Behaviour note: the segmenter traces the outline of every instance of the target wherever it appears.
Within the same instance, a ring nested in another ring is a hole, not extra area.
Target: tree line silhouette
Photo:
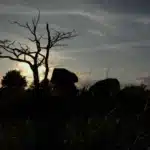
[[[129,149],[136,149],[140,150],[148,148],[150,141],[150,134],[149,119],[150,115],[149,106],[149,96],[150,92],[144,85],[134,86],[136,85],[127,86],[120,90],[120,84],[118,80],[114,78],[109,78],[98,81],[88,89],[77,89],[73,83],[79,81],[75,74],[63,68],[55,68],[52,75],[51,80],[43,81],[40,82],[40,87],[38,90],[38,95],[34,87],[24,88],[27,84],[25,77],[23,77],[19,71],[13,70],[6,73],[1,82],[2,86],[0,92],[0,115],[1,133],[3,136],[0,140],[1,149],[50,149],[54,148],[67,149],[122,149],[120,150]]]
[[[16,24],[21,27],[28,30],[31,35],[28,39],[31,42],[36,45],[36,50],[34,50],[26,44],[6,39],[0,41],[0,59],[9,59],[13,61],[22,62],[28,64],[33,73],[33,83],[30,87],[26,87],[27,85],[26,77],[23,77],[19,71],[15,70],[8,71],[2,78],[0,92],[0,149],[5,150],[17,150],[52,149],[79,150],[84,149],[95,150],[104,149],[139,150],[148,149],[150,142],[150,123],[149,119],[150,115],[149,104],[149,98],[150,92],[145,85],[133,85],[127,86],[121,89],[119,79],[109,78],[98,81],[93,85],[88,88],[78,89],[75,85],[79,78],[72,72],[64,68],[54,68],[51,79],[48,79],[49,67],[49,54],[52,48],[59,46],[66,46],[60,42],[66,39],[70,39],[77,36],[77,34],[74,30],[69,32],[58,31],[50,28],[48,23],[45,24],[46,35],[41,36],[37,30],[40,19],[40,10],[38,16],[32,19],[31,23],[26,22],[24,25],[16,21],[10,23]],[[44,77],[42,81],[39,80],[39,72],[38,68],[43,65],[45,69]],[[47,41],[46,45],[41,44],[46,40]]]

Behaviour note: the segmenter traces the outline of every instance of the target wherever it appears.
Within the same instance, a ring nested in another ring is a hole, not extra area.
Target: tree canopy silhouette
[[[28,85],[27,84],[26,78],[21,75],[20,71],[14,70],[10,70],[12,71],[8,71],[5,76],[4,75],[2,80],[1,84],[2,82],[2,87],[15,87],[24,88]]]
[[[53,47],[60,46],[65,46],[59,42],[64,40],[72,38],[77,36],[75,30],[68,32],[59,31],[54,29],[50,28],[48,23],[46,23],[45,28],[47,34],[46,37],[39,34],[37,30],[40,19],[40,12],[39,10],[38,16],[33,18],[31,24],[27,22],[24,24],[22,24],[16,21],[10,23],[15,24],[29,31],[29,32],[32,37],[29,37],[28,40],[34,44],[35,44],[36,48],[36,50],[34,50],[29,46],[27,44],[23,44],[19,42],[6,39],[4,40],[0,40],[0,46],[1,50],[0,54],[0,58],[6,58],[11,60],[25,63],[29,65],[33,73],[34,85],[35,87],[39,87],[39,73],[38,68],[42,65],[44,65],[45,69],[44,77],[45,81],[48,77],[49,69],[49,55],[50,51]],[[42,40],[47,41],[45,45],[42,44]]]

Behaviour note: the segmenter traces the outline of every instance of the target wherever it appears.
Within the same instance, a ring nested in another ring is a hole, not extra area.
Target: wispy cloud
[[[55,16],[70,15],[83,17],[96,22],[104,25],[105,26],[112,28],[113,26],[108,23],[107,24],[107,19],[108,20],[113,17],[115,17],[110,14],[109,14],[103,10],[99,11],[98,13],[94,13],[82,10],[83,9],[79,9],[73,8],[75,9],[59,10],[61,9],[53,10],[41,10],[41,16]],[[2,4],[0,4],[0,15],[4,14],[19,15],[37,15],[37,9],[24,5],[24,6],[19,4],[15,5],[10,5],[10,6]]]
[[[30,12],[30,15],[35,9],[31,7],[25,6],[19,4],[13,5],[0,4],[0,15],[4,14],[8,14],[13,15],[14,14],[18,14],[24,11],[26,12]]]
[[[89,48],[90,47],[75,48],[71,48],[61,49],[62,52],[69,53],[89,53],[105,51],[114,52],[122,52],[131,54],[134,53],[138,52],[139,50],[140,49],[145,48],[143,49],[148,48],[149,50],[150,46],[150,40],[141,40],[139,41],[133,41],[123,42],[116,44],[102,44],[98,46],[94,46]]]
[[[150,24],[149,15],[145,15],[141,14],[141,9],[138,14],[137,11],[140,7],[136,4],[135,0],[130,0],[132,5],[133,13],[126,7],[129,12],[125,11],[125,9],[122,11],[119,9],[125,8],[122,4],[123,1],[125,6],[129,5],[123,0],[112,0],[114,1],[106,0],[110,3],[106,4],[104,0],[99,1],[97,0],[78,0],[71,4],[72,0],[64,0],[62,4],[61,2],[56,0],[31,0],[24,4],[23,0],[15,0],[15,3],[8,0],[2,0],[4,4],[0,4],[0,18],[1,22],[0,27],[1,34],[0,35],[0,39],[7,37],[13,40],[20,40],[24,43],[23,37],[28,37],[28,31],[26,35],[24,30],[11,25],[6,21],[10,19],[18,21],[22,23],[28,21],[30,22],[33,16],[37,15],[37,9],[34,8],[40,8],[41,12],[41,20],[39,26],[39,33],[45,33],[45,22],[49,22],[51,27],[59,30],[69,30],[75,29],[80,35],[73,40],[65,41],[69,46],[62,49],[56,49],[56,53],[51,57],[50,55],[52,65],[63,64],[70,67],[73,70],[78,68],[80,72],[84,72],[85,68],[95,68],[92,73],[94,78],[100,78],[103,73],[100,68],[105,68],[109,63],[112,68],[111,75],[116,76],[122,74],[120,79],[125,79],[127,80],[135,78],[136,74],[140,72],[145,71],[150,72],[149,65],[150,62],[148,57],[150,45],[149,24]],[[2,66],[9,63],[6,60],[5,63],[1,63],[2,73],[7,70]],[[126,70],[122,73],[121,71],[117,71],[117,67],[123,68]],[[35,46],[28,43],[33,49]],[[138,2],[143,0],[137,0]]]
[[[101,33],[103,32],[97,30],[89,29],[88,32],[95,35],[101,36],[105,36],[105,33]]]
[[[135,22],[140,23],[146,24],[146,25],[150,24],[150,16],[146,17],[144,17],[146,16],[135,19]]]

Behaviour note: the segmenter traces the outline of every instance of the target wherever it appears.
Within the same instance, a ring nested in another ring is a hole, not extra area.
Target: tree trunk
[[[40,107],[40,102],[41,98],[40,100],[39,87],[40,83],[39,82],[39,76],[38,67],[35,65],[33,65],[32,68],[33,76],[34,90],[32,102],[32,110],[31,117],[33,117],[33,123],[34,137],[35,139],[33,140],[39,141],[40,137],[41,128],[40,130],[39,126],[40,126],[39,124],[41,120],[39,120],[39,112],[38,114]],[[40,146],[40,142],[38,143],[33,143],[33,148],[34,150],[39,149],[41,148],[39,148]]]
[[[33,77],[35,89],[39,89],[39,78],[38,67],[34,66],[33,68],[32,66],[33,76]]]
[[[45,73],[44,80],[47,80],[48,79],[49,69],[48,59],[49,57],[49,50],[47,50],[47,52],[45,60]]]
[[[46,81],[48,78],[49,68],[47,63],[46,67],[44,80]]]

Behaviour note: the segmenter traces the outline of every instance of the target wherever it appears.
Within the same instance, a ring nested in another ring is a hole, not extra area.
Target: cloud
[[[70,8],[66,9],[62,9],[62,11],[59,7],[59,9],[46,10],[42,9],[40,10],[41,12],[41,16],[49,16],[54,15],[52,16],[60,15],[58,16],[66,15],[81,16],[83,17],[99,23],[103,23],[104,25],[109,27],[109,24],[105,23],[107,19],[108,21],[110,17],[110,14],[106,14],[108,13],[102,10],[100,10],[97,14],[95,13],[90,12],[75,8],[73,9]],[[37,15],[38,10],[36,8],[18,4],[16,5],[8,5],[0,4],[0,15],[4,14],[19,15]]]
[[[150,1],[148,0],[106,0],[108,1],[104,0],[91,0],[91,3],[100,8],[101,7],[111,12],[115,12],[120,13],[118,12],[125,13],[136,13],[143,14],[150,13]]]
[[[0,15],[5,14],[11,14],[9,15],[17,14],[24,11],[27,12],[28,12],[32,13],[34,9],[31,7],[24,6],[19,4],[13,5],[15,4],[12,5],[0,4]]]
[[[100,36],[105,36],[105,33],[103,33],[100,31],[91,29],[87,31],[89,32],[89,33]]]
[[[150,15],[149,17],[141,17],[135,20],[135,22],[140,23],[146,24],[146,25],[150,24],[150,17],[149,19]]]
[[[10,6],[15,4],[22,5],[34,8],[39,8],[44,9],[42,8],[49,9],[54,9],[52,8],[59,9],[67,9],[76,7],[81,8],[88,8],[103,9],[110,12],[123,13],[150,13],[150,1],[148,0],[75,0],[77,1],[71,0],[63,0],[63,3],[57,0],[25,0],[27,1],[21,0],[12,0],[14,1],[6,0],[1,0],[1,4],[9,5]]]
[[[148,75],[144,77],[141,77],[137,78],[137,82],[138,81],[143,84],[144,84],[148,86],[146,87],[150,89],[150,76]]]
[[[112,70],[112,76],[119,76],[119,71],[115,71],[117,67],[126,68],[121,78],[126,80],[133,79],[142,67],[144,71],[148,70],[150,62],[148,56],[149,58],[150,53],[148,50],[150,46],[149,22],[149,14],[144,15],[142,9],[138,6],[141,2],[137,0],[137,5],[136,2],[132,0],[122,1],[124,0],[107,0],[108,4],[105,0],[84,0],[80,1],[64,0],[62,5],[61,1],[47,0],[26,0],[26,4],[24,4],[23,0],[15,0],[14,3],[6,0],[1,2],[0,7],[0,16],[1,22],[0,27],[0,31],[5,32],[0,34],[0,38],[6,37],[14,39],[20,39],[23,41],[22,37],[26,37],[28,33],[24,33],[24,29],[10,25],[6,20],[16,20],[22,23],[26,21],[31,21],[32,16],[36,16],[37,12],[36,8],[40,8],[41,12],[41,20],[39,26],[39,32],[43,33],[45,28],[45,22],[49,21],[52,28],[60,29],[65,30],[70,30],[75,29],[79,34],[79,36],[72,40],[63,41],[70,46],[55,51],[60,55],[57,58],[53,56],[52,60],[53,64],[62,64],[65,66],[69,66],[73,70],[78,68],[81,72],[85,70],[85,68],[94,68],[98,71],[93,71],[93,78],[95,77],[100,78],[101,74],[100,68],[104,68],[111,64]],[[5,68],[1,67],[4,73]],[[3,65],[7,64],[7,60]]]
[[[67,53],[89,53],[100,52],[104,52],[102,51],[111,53],[114,52],[129,53],[130,55],[132,54],[136,54],[141,52],[141,54],[144,50],[146,53],[146,49],[150,49],[150,40],[140,40],[138,41],[127,41],[126,43],[126,41],[115,44],[116,43],[112,44],[102,44],[98,46],[89,47],[75,48],[66,48],[61,50],[62,52]],[[98,34],[99,35],[96,31],[94,33]]]

